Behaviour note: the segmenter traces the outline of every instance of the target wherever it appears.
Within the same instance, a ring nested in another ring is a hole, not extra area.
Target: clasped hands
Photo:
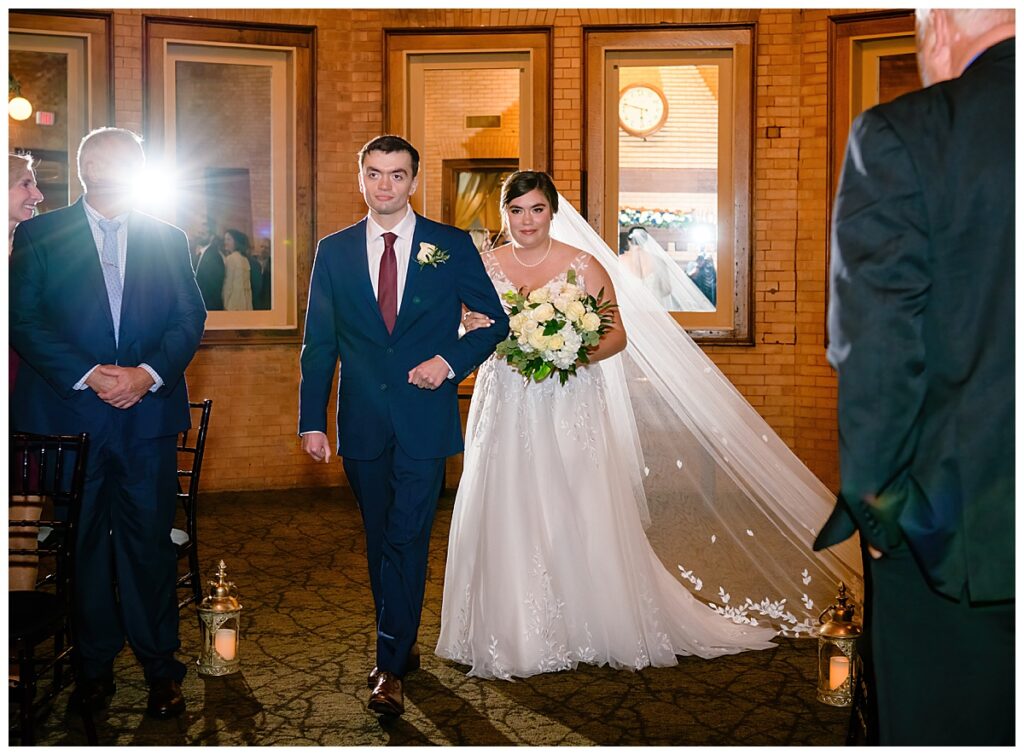
[[[441,357],[436,356],[412,368],[408,374],[408,382],[417,387],[423,389],[435,390],[448,378],[449,366]]]
[[[140,367],[123,367],[115,365],[100,365],[94,369],[84,383],[93,390],[101,400],[118,409],[127,409],[138,403],[156,382],[148,371]]]
[[[448,378],[449,368],[446,362],[437,355],[411,369],[408,374],[408,382],[416,387],[433,390],[440,386]],[[328,463],[332,455],[329,442],[326,434],[317,431],[307,433],[302,436],[302,450],[310,456],[315,462]]]

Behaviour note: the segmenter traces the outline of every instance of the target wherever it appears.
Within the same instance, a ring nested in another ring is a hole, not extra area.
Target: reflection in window
[[[482,253],[496,246],[501,232],[500,192],[504,180],[518,168],[518,160],[512,158],[504,160],[495,159],[443,160],[444,175],[443,198],[445,210],[444,221],[469,232],[478,250]]]
[[[674,311],[714,311],[718,298],[718,259],[719,69],[717,65],[673,64],[668,65],[619,66],[618,135],[618,215],[619,249],[624,266],[642,279],[665,307]]]
[[[284,53],[266,50],[214,48],[170,44],[174,86],[173,128],[167,156],[175,168],[177,188],[175,222],[189,233],[197,281],[209,312],[269,312],[274,309],[274,278],[281,274],[273,251],[283,229],[274,227],[275,208],[286,216],[285,192],[280,189],[285,176],[282,150],[275,151],[275,129],[284,130],[279,115],[285,108],[275,108],[276,87],[284,86]]]
[[[85,40],[74,37],[12,33],[9,38],[11,47],[9,54],[9,86],[31,103],[32,113],[23,120],[8,117],[10,151],[34,156],[37,179],[45,200],[36,208],[40,213],[66,206],[82,193],[74,163],[78,144],[86,129],[87,116],[85,65]]]
[[[176,162],[179,172],[179,184],[193,189],[184,193],[178,207],[178,223],[193,234],[192,246],[197,277],[209,310],[249,311],[270,309],[271,233],[271,124],[267,116],[271,106],[271,71],[267,67],[177,60],[176,66]],[[206,257],[217,253],[221,259]]]
[[[507,174],[518,167],[529,132],[528,113],[521,112],[528,54],[518,53],[468,53],[412,56],[409,63],[410,87],[411,136],[420,149],[423,161],[419,192],[424,213],[435,213],[445,221],[469,231],[480,249],[493,242],[500,230],[497,187]]]

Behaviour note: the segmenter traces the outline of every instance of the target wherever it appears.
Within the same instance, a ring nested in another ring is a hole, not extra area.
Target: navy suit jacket
[[[218,311],[224,309],[223,298],[223,288],[225,277],[225,266],[223,258],[220,252],[220,243],[215,239],[206,249],[195,268],[195,278],[208,311]]]
[[[299,432],[327,431],[326,409],[335,368],[340,358],[337,426],[339,455],[356,460],[376,459],[392,433],[407,455],[419,459],[439,458],[462,452],[462,436],[456,385],[488,357],[508,332],[508,319],[468,233],[417,215],[409,265],[400,308],[393,332],[389,335],[373,292],[366,249],[366,219],[320,240],[312,272],[301,365]],[[438,354],[447,361],[456,375],[435,390],[420,389],[408,383],[408,371]],[[495,320],[493,325],[458,336],[462,304]],[[451,258],[435,267],[418,265],[415,257],[421,243],[428,242],[447,252]]]
[[[192,273],[187,237],[179,228],[134,210],[128,218],[127,247],[119,341],[115,344],[112,318],[97,248],[81,200],[75,204],[21,223],[16,230],[10,268],[10,342],[22,359],[11,404],[13,428],[23,431],[48,434],[95,432],[117,412],[127,412],[130,432],[143,439],[176,434],[190,424],[184,373],[199,344],[207,314]],[[145,362],[162,377],[163,386],[126,411],[108,406],[90,389],[75,391],[72,387],[96,364],[115,364],[131,368]]]

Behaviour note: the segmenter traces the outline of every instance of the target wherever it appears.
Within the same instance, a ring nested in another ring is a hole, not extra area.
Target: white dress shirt
[[[125,213],[109,219],[121,223],[117,232],[118,252],[118,264],[122,287],[124,283],[127,252],[127,236],[129,213]],[[99,223],[107,218],[91,207],[88,201],[83,200],[83,205],[96,247],[97,255],[102,264],[102,252],[104,240],[104,232]],[[155,382],[148,392],[156,392],[163,384],[163,379],[147,364],[143,363],[138,366],[146,370]],[[76,390],[84,390],[88,388],[86,381],[95,369],[101,365],[97,364],[91,369],[72,387]]]
[[[396,314],[400,311],[410,258],[413,238],[416,222],[416,216],[411,207],[407,205],[407,213],[397,225],[389,230],[397,236],[394,244],[397,266],[397,303]],[[367,255],[370,276],[375,298],[378,294],[379,272],[384,250],[383,234],[389,232],[375,221],[372,214],[368,214],[366,229]]]
[[[397,236],[394,245],[397,267],[397,296],[396,317],[400,309],[412,252],[412,246],[417,216],[408,204],[406,215],[390,232]],[[379,272],[384,250],[383,234],[387,232],[374,220],[372,213],[368,213],[366,231],[368,264],[374,295],[378,297]],[[449,364],[448,380],[455,376]],[[438,355],[447,366],[447,361]]]

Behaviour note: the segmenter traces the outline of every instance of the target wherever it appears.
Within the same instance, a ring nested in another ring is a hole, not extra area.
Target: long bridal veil
[[[617,259],[626,270],[642,280],[646,288],[652,292],[663,307],[671,311],[714,311],[714,306],[678,264],[645,229],[637,227],[628,233],[629,249]]]
[[[629,344],[622,354],[599,363],[605,374],[608,401],[617,432],[610,440],[624,467],[633,472],[634,502],[645,522],[650,543],[667,568],[679,577],[700,600],[736,621],[771,625],[792,636],[812,632],[821,611],[831,602],[841,579],[859,600],[863,593],[859,547],[854,539],[819,554],[811,550],[817,527],[827,519],[836,498],[792,452],[678,324],[640,280],[623,269],[616,256],[569,202],[560,197],[559,209],[551,224],[551,237],[591,253],[607,270],[613,282]]]

